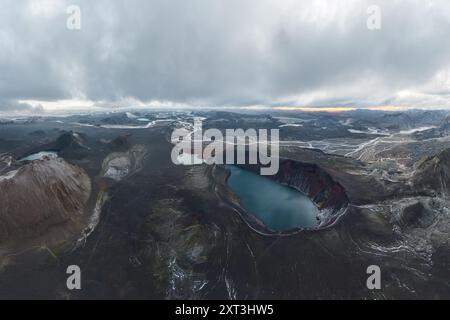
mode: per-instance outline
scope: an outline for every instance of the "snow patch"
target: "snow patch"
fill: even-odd
[[[20,170],[13,170],[15,171],[11,171],[2,176],[0,176],[0,182],[4,181],[5,180],[9,180],[13,179],[18,172]]]

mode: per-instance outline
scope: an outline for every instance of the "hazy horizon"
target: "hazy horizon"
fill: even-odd
[[[431,1],[333,1],[329,0],[303,1],[284,0],[276,3],[269,1],[160,1],[85,1],[33,0],[21,1],[3,0],[0,16],[0,113],[35,113],[49,111],[99,108],[109,110],[122,107],[191,108],[203,107],[264,108],[326,108],[433,109],[450,109],[450,44],[442,39],[450,39],[450,2],[441,0]]]

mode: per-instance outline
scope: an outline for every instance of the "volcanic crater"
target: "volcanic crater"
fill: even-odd
[[[299,196],[305,195],[315,204],[318,209],[318,213],[316,218],[318,222],[317,226],[313,228],[305,228],[299,227],[294,229],[282,231],[276,231],[272,230],[255,216],[251,214],[243,207],[241,199],[235,194],[228,184],[231,173],[227,167],[222,165],[216,165],[212,167],[211,171],[213,178],[217,184],[218,196],[234,208],[251,228],[260,233],[269,235],[276,234],[281,234],[285,235],[292,234],[302,231],[315,231],[324,229],[333,226],[345,213],[350,201],[343,186],[334,180],[330,174],[318,165],[285,158],[279,158],[280,166],[278,174],[266,177],[280,184],[294,189],[299,192]],[[254,173],[259,174],[261,166],[257,164],[243,164],[237,166],[243,169]]]

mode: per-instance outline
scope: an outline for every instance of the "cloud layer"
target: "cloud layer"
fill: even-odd
[[[346,0],[221,0],[217,1],[203,0],[95,0],[38,0],[30,1],[0,0],[0,109],[24,108],[27,101],[47,101],[70,100],[88,100],[100,105],[119,105],[124,101],[196,106],[364,106],[391,105],[414,107],[450,107],[450,3],[446,0],[388,0],[384,1]],[[81,30],[66,29],[67,7],[73,3],[81,8]],[[368,7],[374,4],[381,8],[381,30],[369,30],[366,25]]]

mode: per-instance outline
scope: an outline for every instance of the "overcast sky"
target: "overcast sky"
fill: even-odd
[[[104,107],[130,106],[277,107],[358,107],[391,106],[422,108],[450,108],[450,1],[446,0],[369,0],[85,0],[19,0],[0,0],[0,111],[14,110],[72,108],[94,105]],[[77,4],[81,10],[81,30],[67,29],[67,6]],[[381,30],[371,30],[367,28],[368,8],[377,4],[381,10]]]

